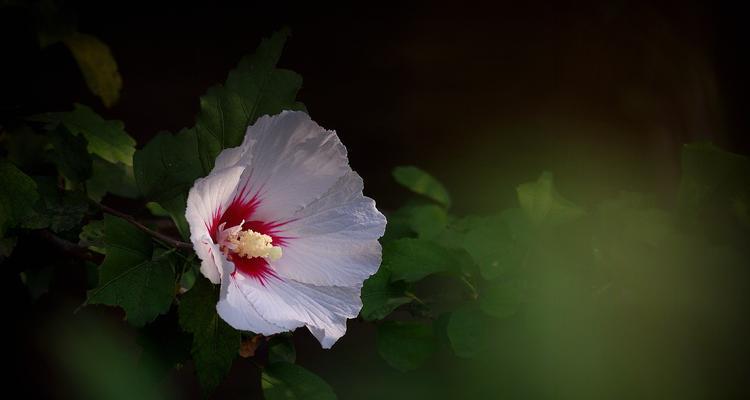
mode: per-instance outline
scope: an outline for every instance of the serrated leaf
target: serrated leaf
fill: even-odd
[[[133,167],[120,163],[111,163],[97,156],[93,156],[93,170],[91,178],[85,182],[88,196],[93,200],[99,202],[108,193],[127,198],[136,198],[139,193],[135,181]]]
[[[122,79],[118,71],[117,64],[108,46],[96,37],[78,32],[63,37],[62,41],[72,53],[81,71],[89,90],[99,97],[107,108],[111,107],[117,102],[122,85]]]
[[[270,364],[263,369],[261,386],[266,400],[331,400],[337,398],[331,387],[321,378],[304,368],[294,364],[283,362]]]
[[[429,359],[436,349],[437,344],[432,325],[418,322],[386,321],[378,326],[377,337],[377,345],[379,354],[391,366],[403,372],[416,369]]]
[[[4,160],[0,159],[0,237],[4,236],[7,229],[17,226],[23,223],[27,216],[33,213],[33,206],[37,200],[38,196],[36,183],[28,176],[22,172],[11,163]]]
[[[290,363],[294,363],[296,360],[296,349],[291,335],[274,335],[268,342],[268,350],[269,363],[285,362]]]
[[[555,189],[552,174],[548,172],[544,172],[537,181],[522,184],[517,187],[517,193],[519,204],[534,225],[539,225],[543,223],[551,225],[563,223],[577,219],[585,214],[584,209],[563,198]]]
[[[449,194],[443,185],[436,179],[425,171],[413,166],[396,167],[393,171],[393,175],[396,181],[403,186],[412,191],[427,197],[446,207],[450,207],[451,202]]]
[[[494,279],[511,270],[522,266],[529,250],[530,242],[530,225],[529,221],[520,209],[510,209],[496,215],[480,218],[473,218],[466,227],[467,231],[463,237],[463,246],[480,268],[480,273],[484,279]]]
[[[363,285],[361,295],[363,306],[361,312],[362,318],[369,321],[383,319],[399,306],[409,303],[413,300],[405,295],[407,285],[404,281],[390,282],[391,272],[389,269],[381,267],[378,272],[367,279]]]
[[[54,127],[60,122],[75,135],[81,134],[88,142],[87,148],[90,153],[95,154],[108,161],[114,163],[120,162],[129,166],[133,166],[133,155],[135,151],[135,140],[125,132],[123,122],[116,120],[105,120],[88,107],[80,104],[75,104],[74,110],[69,112],[48,113],[34,116],[29,120],[50,123]]]
[[[142,326],[169,310],[175,294],[175,275],[173,266],[168,257],[154,253],[153,245],[150,237],[126,221],[110,215],[104,215],[104,239],[106,246],[106,257],[100,268],[98,286],[88,292],[88,304],[103,304],[121,307],[125,311],[127,321],[136,326]]]
[[[185,331],[193,334],[192,348],[191,353],[194,359],[196,372],[202,389],[205,395],[209,394],[220,384],[231,368],[233,361],[237,356],[241,341],[241,333],[230,326],[217,315],[216,306],[219,296],[219,288],[203,277],[199,277],[193,287],[182,297],[179,308],[179,323]]]
[[[297,92],[301,86],[302,78],[294,72],[276,68],[289,31],[283,30],[262,41],[255,53],[242,59],[237,68],[230,72],[225,84],[212,87],[201,99],[201,108],[196,120],[196,131],[199,147],[200,157],[203,169],[207,171],[211,169],[218,153],[223,149],[240,145],[248,126],[252,125],[258,117],[265,115],[273,115],[287,109],[299,109],[300,105],[296,101]]]
[[[82,136],[73,136],[64,126],[59,126],[49,133],[50,142],[53,148],[48,151],[47,156],[57,167],[59,171],[64,177],[73,182],[83,182],[91,176],[92,172],[92,161],[87,151],[87,144],[86,139]]]
[[[138,188],[144,197],[157,203],[167,211],[174,221],[183,237],[187,237],[189,230],[184,216],[188,191],[196,179],[206,174],[209,171],[202,168],[199,156],[199,144],[194,130],[184,130],[175,135],[164,132],[159,134],[147,144],[144,148],[137,151],[134,157],[134,173]]]
[[[403,280],[409,282],[414,282],[432,274],[446,271],[457,265],[453,252],[431,241],[411,238],[404,238],[386,243],[383,247],[383,263],[392,273],[391,280]]]

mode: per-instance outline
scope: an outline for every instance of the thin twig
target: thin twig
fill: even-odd
[[[101,259],[101,257],[92,253],[88,248],[62,238],[54,234],[48,230],[37,231],[37,235],[46,240],[52,244],[61,251],[65,253],[87,261],[96,261]]]
[[[103,212],[119,217],[127,221],[142,231],[163,242],[172,247],[180,249],[193,250],[192,244],[175,239],[151,229],[137,221],[134,217],[114,209],[100,203],[99,205]]]

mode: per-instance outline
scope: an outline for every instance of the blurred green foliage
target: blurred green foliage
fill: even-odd
[[[620,196],[583,207],[558,192],[552,172],[516,186],[516,205],[487,215],[457,215],[450,209],[452,195],[439,180],[415,166],[397,167],[392,175],[411,195],[401,208],[389,211],[380,270],[363,283],[361,319],[374,326],[375,335],[368,345],[395,373],[358,377],[373,387],[363,387],[358,398],[409,397],[525,398],[702,397],[711,393],[711,377],[700,377],[691,345],[731,337],[745,310],[738,304],[745,297],[750,223],[750,160],[705,142],[684,146],[680,189],[669,202],[644,193],[621,192]],[[22,118],[2,127],[0,175],[0,258],[8,258],[19,243],[42,241],[77,254],[99,279],[90,283],[87,304],[104,304],[121,308],[128,323],[138,328],[136,344],[100,322],[74,316],[75,324],[59,323],[61,332],[53,347],[78,392],[88,398],[161,398],[161,380],[184,363],[192,362],[204,395],[209,397],[231,370],[244,339],[256,344],[250,355],[262,378],[257,383],[268,399],[336,398],[337,387],[299,365],[311,361],[298,355],[293,334],[262,339],[233,329],[216,314],[218,288],[200,275],[195,255],[152,237],[122,218],[102,214],[97,203],[107,198],[138,199],[147,225],[169,224],[173,232],[190,236],[184,216],[187,193],[195,180],[209,172],[219,151],[240,144],[246,128],[261,115],[305,107],[295,100],[302,81],[298,74],[276,67],[289,32],[282,31],[262,41],[256,53],[241,60],[222,85],[212,87],[201,99],[195,125],[176,134],[161,132],[137,151],[122,122],[102,118],[87,106],[76,104],[73,110]],[[116,68],[107,61],[103,71],[88,71],[87,83],[109,104],[117,100]],[[44,295],[58,266],[25,269],[20,277],[35,300]],[[102,55],[75,53],[83,66],[109,51],[89,39],[88,45]],[[335,367],[337,383],[352,378],[346,365]]]

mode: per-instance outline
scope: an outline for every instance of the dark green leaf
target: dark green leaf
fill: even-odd
[[[408,282],[413,282],[435,273],[446,271],[458,265],[453,252],[431,241],[411,238],[403,238],[385,244],[383,250],[383,263],[392,273],[392,280],[404,280]]]
[[[70,112],[47,113],[29,118],[32,120],[51,123],[55,126],[60,122],[75,135],[81,134],[88,142],[87,148],[90,153],[95,154],[108,161],[114,163],[120,162],[126,165],[132,166],[135,149],[135,140],[126,133],[122,122],[115,120],[105,120],[87,106],[76,104],[74,110]]]
[[[512,269],[522,266],[527,255],[530,237],[530,223],[520,209],[509,209],[498,215],[472,219],[463,239],[463,246],[479,266],[482,276],[486,279],[494,279]]]
[[[49,139],[46,135],[39,134],[26,125],[21,125],[13,127],[4,126],[5,130],[2,135],[2,143],[6,149],[7,153],[7,160],[23,170],[31,170],[44,161],[45,149],[48,145]]]
[[[93,251],[102,254],[106,254],[106,246],[104,236],[105,224],[103,220],[91,220],[88,224],[84,225],[79,235],[80,245],[84,246]]]
[[[275,335],[268,341],[269,355],[269,363],[285,362],[290,363],[294,363],[296,360],[296,351],[292,336],[293,335]]]
[[[22,172],[12,164],[4,160],[0,160],[0,237],[4,236],[7,229],[20,225],[26,217],[33,213],[33,206],[38,197],[36,183],[28,176]]]
[[[153,366],[156,374],[155,379],[162,379],[178,365],[190,359],[190,350],[192,338],[190,334],[182,331],[179,325],[176,310],[171,308],[170,312],[138,330],[137,343],[144,349],[138,364]]]
[[[53,148],[48,151],[48,157],[57,167],[59,171],[64,177],[73,182],[83,182],[91,176],[92,172],[92,161],[87,151],[87,144],[86,139],[82,136],[73,136],[64,126],[59,126],[51,131],[49,135],[51,144]]]
[[[216,306],[219,296],[219,288],[203,277],[198,277],[194,286],[182,297],[179,309],[179,322],[184,330],[193,334],[192,353],[195,364],[196,372],[204,394],[208,395],[219,385],[228,373],[240,347],[241,334],[230,326],[217,315]]]
[[[378,352],[388,364],[397,369],[404,372],[416,369],[424,363],[436,351],[436,340],[432,325],[415,322],[387,321],[378,326],[377,337]]]
[[[391,271],[386,268],[381,267],[376,274],[373,275],[364,282],[361,296],[363,304],[361,314],[364,319],[370,321],[383,319],[399,306],[409,303],[413,300],[405,295],[407,285],[404,281],[390,282]]]
[[[49,228],[54,232],[58,233],[70,230],[78,226],[88,209],[88,201],[83,192],[60,190],[57,186],[55,179],[50,177],[40,177],[36,179],[38,192],[40,197],[37,201],[34,207],[35,212],[25,219],[23,223],[23,227],[29,229],[36,229]]]
[[[519,185],[517,189],[518,200],[521,207],[534,225],[539,225],[543,223],[551,225],[563,223],[574,220],[584,215],[585,211],[580,207],[563,198],[555,189],[553,181],[553,175],[548,172],[544,172],[536,182],[531,182]]]
[[[410,210],[410,216],[409,221],[411,229],[416,232],[419,238],[428,239],[434,239],[444,231],[448,223],[448,216],[444,208],[436,205],[426,205],[414,207]]]
[[[135,183],[133,167],[120,163],[111,163],[97,156],[93,156],[93,171],[92,176],[86,183],[87,192],[89,197],[93,200],[99,202],[107,192],[121,197],[130,198],[136,198],[139,193]]]
[[[427,197],[446,207],[450,207],[451,201],[448,192],[442,184],[428,173],[414,166],[404,166],[402,167],[396,167],[393,171],[393,175],[396,181],[400,184],[414,192]]]
[[[189,231],[184,216],[188,191],[196,179],[206,174],[208,170],[203,169],[200,162],[197,137],[194,130],[183,130],[178,134],[160,133],[142,149],[137,151],[134,157],[134,173],[138,188],[144,197],[157,203],[161,206],[171,215],[182,235],[186,237]]]
[[[450,317],[447,328],[447,333],[454,352],[457,356],[465,358],[473,358],[481,354],[486,347],[486,328],[481,313],[474,308],[464,308],[453,312]]]
[[[156,202],[147,202],[146,204],[146,208],[150,211],[152,215],[159,217],[170,217],[169,212]]]
[[[259,116],[276,114],[287,109],[301,109],[295,98],[303,80],[294,72],[275,68],[281,54],[288,34],[285,30],[276,33],[269,38],[263,40],[254,54],[243,58],[236,69],[230,72],[225,85],[213,86],[201,99],[201,109],[196,119],[196,128],[201,162],[205,171],[211,169],[218,153],[223,149],[240,145],[247,129]]]
[[[300,366],[294,364],[283,362],[271,364],[264,369],[261,382],[265,399],[270,400],[329,400],[337,398],[331,387],[326,382],[316,375]]]
[[[126,312],[126,317],[133,325],[141,326],[169,310],[175,294],[175,275],[171,259],[166,255],[155,254],[151,238],[124,220],[110,215],[104,215],[104,238],[106,246],[106,257],[100,268],[99,283],[96,288],[88,292],[88,304],[103,304],[121,307]]]

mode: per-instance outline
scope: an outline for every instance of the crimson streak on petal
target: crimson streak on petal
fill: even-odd
[[[206,226],[213,241],[218,244],[218,230],[223,223],[225,228],[233,227],[242,223],[242,231],[250,230],[270,236],[274,245],[285,247],[293,237],[283,236],[282,227],[293,220],[280,222],[275,220],[269,222],[252,219],[258,207],[261,203],[261,199],[258,193],[248,197],[246,192],[247,186],[244,186],[234,198],[225,211],[218,209],[214,212],[211,222]],[[248,258],[240,256],[230,251],[226,258],[236,266],[232,276],[238,271],[244,275],[254,278],[265,285],[265,281],[270,277],[278,277],[271,268],[266,259],[259,257]]]

